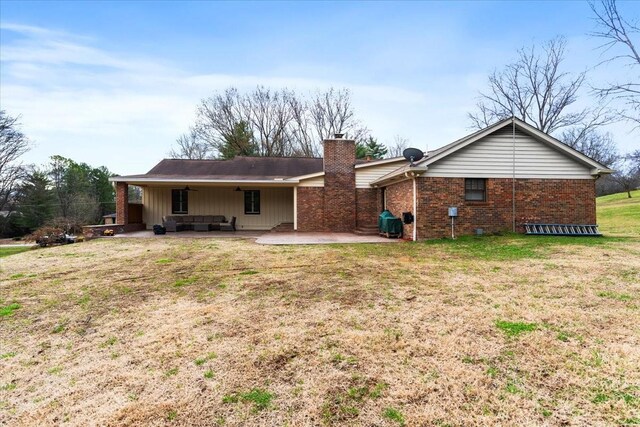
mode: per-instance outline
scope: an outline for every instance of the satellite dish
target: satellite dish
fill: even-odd
[[[411,166],[413,166],[415,161],[417,161],[421,160],[424,156],[424,154],[422,150],[415,148],[406,148],[403,152],[403,156],[410,162]]]

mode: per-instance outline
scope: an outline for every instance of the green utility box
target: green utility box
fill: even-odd
[[[379,216],[378,222],[379,234],[388,237],[386,238],[395,237],[402,237],[403,227],[402,221],[400,218],[396,217],[388,210],[384,210]]]

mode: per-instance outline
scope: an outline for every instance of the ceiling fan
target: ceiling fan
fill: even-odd
[[[199,191],[196,189],[192,189],[187,185],[186,187],[185,185],[184,191],[188,191],[186,192],[193,191]]]

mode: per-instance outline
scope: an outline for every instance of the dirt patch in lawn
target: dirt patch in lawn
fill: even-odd
[[[507,236],[446,242],[315,246],[263,246],[237,239],[104,239],[73,245],[35,250],[0,259],[0,424],[23,425],[377,425],[615,425],[640,421],[640,239],[531,239]]]

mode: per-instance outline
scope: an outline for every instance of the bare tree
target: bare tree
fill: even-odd
[[[188,133],[183,134],[176,139],[176,146],[170,150],[169,154],[172,158],[187,159],[199,160],[211,158],[213,157],[211,146],[204,141],[200,139],[196,130],[192,128]]]
[[[591,111],[586,119],[572,127],[564,130],[560,135],[559,139],[566,144],[602,164],[611,167],[620,159],[617,147],[610,133],[604,133],[599,130],[602,126],[612,122],[615,118],[607,107],[601,107]]]
[[[202,101],[199,105],[193,140],[189,140],[188,148],[194,140],[203,143],[218,157],[228,158],[238,154],[265,156],[297,156],[314,157],[319,155],[321,139],[331,136],[335,133],[344,133],[358,141],[366,140],[369,131],[356,119],[348,89],[337,90],[332,88],[324,92],[318,92],[308,97],[303,97],[286,88],[275,90],[261,86],[248,93],[242,94],[235,88],[229,88]],[[235,140],[242,141],[242,147],[230,147]],[[180,141],[178,141],[178,152],[185,151],[180,149]]]
[[[585,80],[585,72],[574,75],[561,70],[565,54],[566,42],[564,38],[555,38],[543,45],[541,53],[535,46],[519,49],[518,58],[514,63],[508,64],[503,71],[494,71],[489,77],[489,91],[480,95],[476,113],[468,114],[475,128],[481,129],[495,122],[513,115],[549,134],[561,129],[578,124],[588,117],[589,109],[584,109],[572,112],[570,108],[576,101],[578,92]]]
[[[12,206],[12,198],[14,194],[18,183],[24,172],[23,166],[17,162],[20,157],[29,150],[30,146],[29,140],[19,129],[19,117],[10,117],[4,110],[0,110],[0,211],[10,210]]]
[[[389,157],[393,158],[394,157],[398,157],[402,156],[403,151],[408,147],[409,140],[399,135],[395,135],[392,143],[389,145],[388,152]]]
[[[601,47],[606,53],[613,50],[611,58],[602,62],[614,62],[626,65],[635,70],[640,70],[640,51],[635,38],[640,32],[640,26],[636,23],[623,18],[619,11],[615,0],[601,0],[598,4],[590,3],[591,10],[593,11],[598,29],[592,35],[604,39],[605,43]],[[603,98],[612,99],[620,101],[627,107],[619,114],[624,118],[635,123],[640,127],[640,71],[636,81],[609,83],[606,87],[597,89],[598,94]]]

